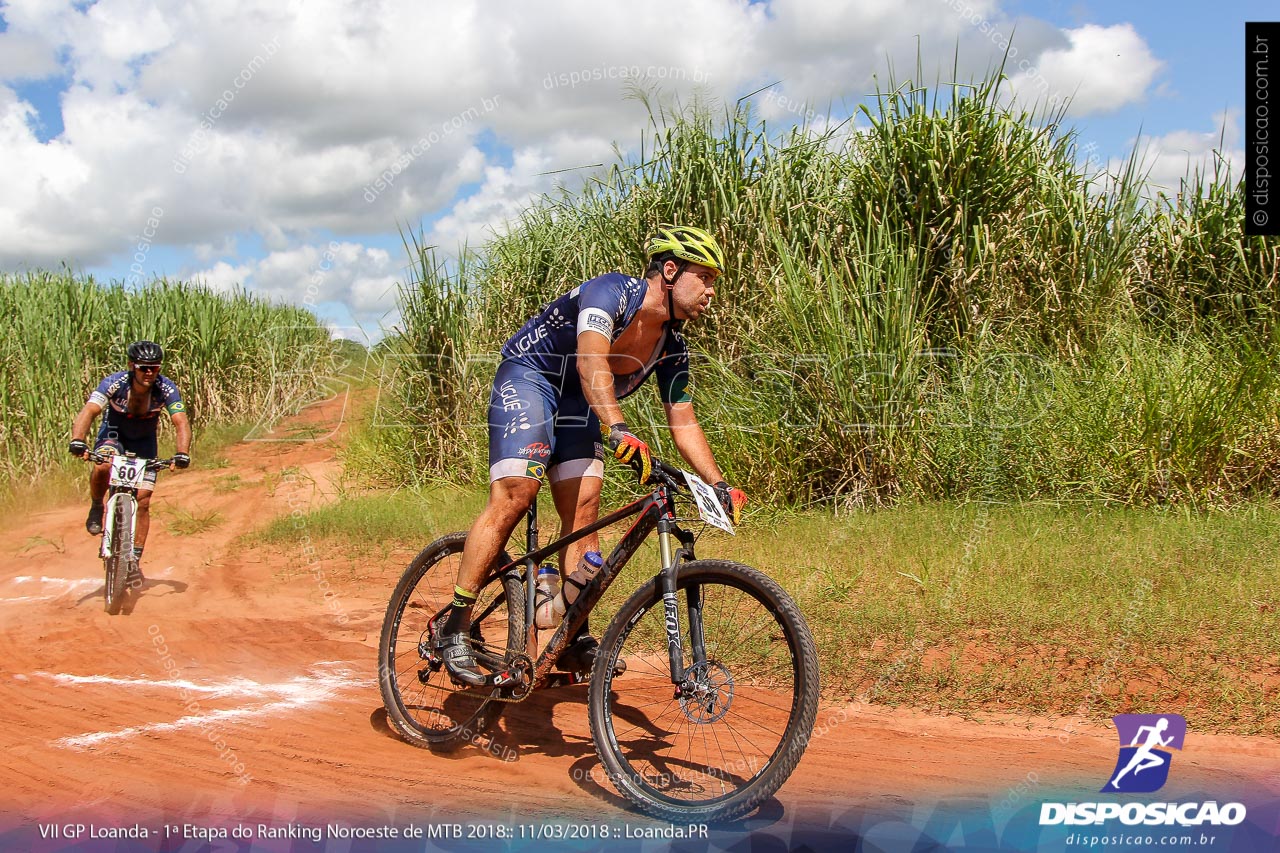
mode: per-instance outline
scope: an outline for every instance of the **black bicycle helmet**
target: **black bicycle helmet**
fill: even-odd
[[[162,347],[157,343],[147,340],[139,340],[130,344],[127,350],[128,360],[136,364],[153,365],[162,363],[164,355]]]

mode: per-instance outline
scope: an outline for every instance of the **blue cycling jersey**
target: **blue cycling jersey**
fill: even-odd
[[[578,335],[585,331],[597,331],[615,342],[641,308],[648,286],[644,280],[614,272],[593,278],[554,300],[528,321],[506,342],[501,351],[502,358],[527,366],[548,377],[558,377],[560,393],[577,397],[583,393],[575,361]],[[689,402],[692,398],[689,388],[689,353],[681,331],[684,321],[669,321],[665,333],[647,362],[627,374],[615,376],[615,395],[619,400],[634,392],[652,372],[656,374],[662,400],[667,403]]]
[[[159,374],[151,389],[150,397],[141,414],[130,414],[128,405],[131,388],[131,379],[128,371],[121,371],[105,377],[95,391],[91,393],[88,401],[102,407],[103,415],[98,440],[121,439],[128,441],[154,438],[157,434],[160,411],[166,411],[170,416],[186,410],[178,387],[167,377]]]

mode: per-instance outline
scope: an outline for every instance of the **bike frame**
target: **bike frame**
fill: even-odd
[[[542,547],[538,547],[537,505],[536,498],[527,513],[526,553],[493,572],[496,577],[522,566],[526,584],[526,656],[534,662],[530,691],[545,686],[552,676],[553,667],[571,638],[575,636],[612,582],[650,534],[657,530],[661,566],[659,572],[664,604],[672,683],[680,686],[686,679],[682,644],[679,632],[675,577],[681,562],[694,559],[694,536],[676,524],[672,485],[660,479],[651,493],[594,522]],[[536,600],[536,568],[541,562],[565,547],[631,516],[639,516],[605,560],[601,568],[566,611],[561,625],[555,630],[541,654],[537,654]],[[695,665],[705,661],[698,589],[687,589],[691,640]],[[665,478],[679,472],[654,470],[656,474]],[[673,535],[679,544],[673,548]]]
[[[106,503],[103,526],[101,550],[100,556],[105,557],[113,556],[111,546],[111,537],[115,527],[117,510],[120,503],[127,500],[134,504],[134,511],[131,517],[127,547],[131,549],[136,531],[137,513],[137,501],[134,492],[122,487],[116,487],[109,494]]]
[[[138,513],[137,486],[109,485],[104,510],[103,528],[100,555],[104,558],[113,556],[111,548],[111,535],[114,531],[119,504],[124,500],[132,501],[134,510],[131,516],[128,542],[129,552],[123,555],[127,559],[132,556],[131,548],[135,540]],[[169,460],[147,459],[144,463],[144,470],[161,470],[166,467]],[[93,462],[110,464],[114,454],[105,455],[92,451],[88,457]],[[125,458],[133,460],[138,458],[134,453],[125,453]]]

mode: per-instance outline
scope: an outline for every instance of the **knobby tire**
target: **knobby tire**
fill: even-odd
[[[689,601],[699,601],[706,662],[694,678],[705,691],[698,700],[674,696],[661,587],[656,577],[629,598],[608,626],[591,676],[589,694],[590,723],[594,744],[608,777],[621,794],[646,813],[675,822],[714,822],[738,818],[756,809],[786,781],[801,758],[812,731],[819,700],[818,654],[811,634],[793,599],[774,581],[751,567],[729,561],[703,559],[680,566],[677,580],[678,620],[685,667],[692,666]],[[627,672],[614,677],[614,663],[623,657]]]
[[[104,610],[110,615],[119,615],[126,592],[126,585],[129,563],[132,559],[132,542],[133,502],[127,499],[117,499],[110,535],[111,539],[111,556],[104,557],[105,576],[104,599]]]
[[[423,653],[428,636],[428,621],[450,603],[466,534],[461,532],[438,538],[415,557],[396,586],[385,615],[379,646],[379,686],[389,722],[402,739],[416,746],[447,752],[477,739],[499,716],[505,703],[490,700],[499,690],[454,685],[443,665],[434,666]],[[491,578],[481,589],[473,610],[472,641],[481,670],[487,673],[501,668],[508,654],[525,650],[525,588],[522,573],[516,571]],[[499,558],[504,565],[511,560],[504,551]]]

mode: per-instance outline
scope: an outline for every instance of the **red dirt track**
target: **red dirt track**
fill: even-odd
[[[129,613],[111,618],[102,610],[102,571],[81,503],[20,518],[0,532],[0,651],[4,725],[0,726],[0,811],[7,826],[20,828],[77,814],[144,822],[343,820],[375,826],[405,818],[525,822],[534,818],[516,799],[536,790],[536,819],[615,820],[638,826],[655,823],[629,810],[603,778],[592,748],[583,686],[542,692],[506,710],[491,740],[446,756],[412,748],[387,731],[375,678],[378,634],[389,593],[412,551],[370,554],[371,565],[355,579],[347,557],[311,565],[300,547],[260,550],[239,545],[236,538],[279,516],[331,500],[343,396],[306,409],[299,420],[335,432],[320,441],[243,442],[226,450],[231,466],[212,470],[201,456],[188,472],[161,474],[144,567],[148,580]],[[1110,726],[1022,718],[976,721],[885,707],[826,702],[819,713],[817,733],[795,773],[757,822],[764,827],[854,808],[873,810],[967,796],[1014,803],[1021,784],[1031,798],[1057,788],[1087,799],[1100,788],[1116,759],[1116,735]],[[1197,733],[1194,720],[1163,797],[1242,789],[1280,794],[1280,741]],[[166,529],[178,510],[220,513],[220,522],[205,532],[179,536]],[[217,491],[231,473],[242,477],[240,489]],[[423,544],[441,531],[423,530]]]

